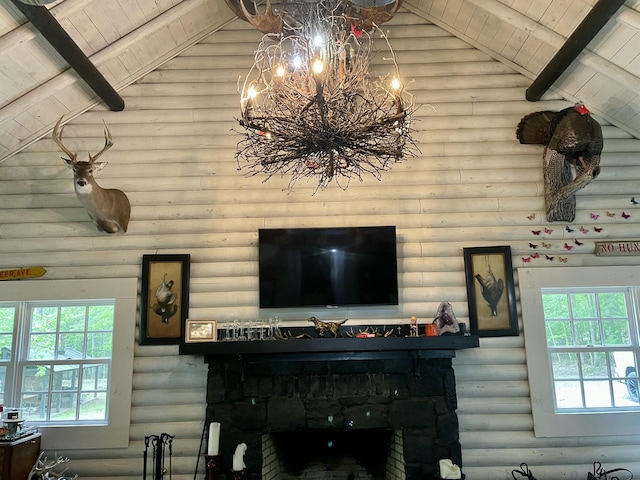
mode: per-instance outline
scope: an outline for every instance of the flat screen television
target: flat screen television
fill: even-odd
[[[314,307],[333,307],[367,305],[398,305],[398,290],[396,232],[395,226],[372,226],[364,227],[259,229],[259,298],[260,308]]]

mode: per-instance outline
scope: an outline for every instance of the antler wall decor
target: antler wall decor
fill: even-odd
[[[361,179],[366,172],[379,180],[381,172],[408,156],[415,156],[418,151],[412,138],[411,116],[414,110],[413,98],[401,83],[395,56],[387,37],[377,26],[376,22],[389,20],[399,5],[399,1],[388,7],[356,7],[351,3],[338,0],[325,0],[318,3],[282,3],[276,14],[268,1],[264,14],[251,13],[243,3],[234,3],[234,11],[265,33],[255,54],[255,60],[241,87],[241,117],[238,121],[245,131],[236,132],[244,136],[237,146],[236,158],[239,170],[246,167],[251,175],[266,174],[268,179],[277,174],[290,176],[289,189],[301,178],[317,178],[319,188],[324,189],[334,178],[341,188],[346,189],[352,177]],[[387,47],[384,58],[388,73],[376,78],[369,70],[372,59],[378,52],[375,41],[377,35]]]

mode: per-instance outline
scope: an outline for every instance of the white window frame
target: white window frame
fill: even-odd
[[[37,280],[14,282],[3,282],[0,292],[0,301],[18,301],[22,302],[37,301],[115,299],[113,336],[112,369],[109,391],[108,425],[80,425],[76,426],[39,424],[35,422],[27,422],[32,425],[37,425],[42,435],[41,448],[54,450],[104,448],[126,448],[129,443],[135,328],[138,283],[136,278],[120,278],[116,279],[86,280]]]
[[[526,351],[526,356],[535,435],[541,437],[595,436],[610,435],[635,435],[639,434],[640,412],[624,410],[602,412],[574,411],[566,412],[556,411],[554,398],[551,367],[547,346],[542,297],[542,289],[559,288],[640,287],[640,269],[636,267],[554,267],[552,268],[518,268],[518,275]]]

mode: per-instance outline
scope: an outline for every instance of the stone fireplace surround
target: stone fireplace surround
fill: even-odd
[[[232,480],[231,466],[233,453],[238,443],[246,443],[248,448],[244,458],[247,467],[242,480],[262,480],[263,437],[281,432],[373,432],[383,430],[401,433],[404,459],[404,475],[407,480],[425,480],[438,478],[438,459],[448,458],[462,467],[461,446],[459,442],[455,378],[451,360],[457,349],[478,346],[477,338],[463,339],[439,337],[428,339],[427,347],[409,342],[405,348],[396,348],[399,339],[389,339],[390,350],[363,351],[343,350],[339,342],[353,346],[352,339],[306,339],[269,342],[268,353],[260,353],[260,342],[253,342],[256,347],[244,346],[244,354],[229,354],[231,346],[227,343],[222,354],[204,355],[208,365],[206,425],[213,421],[221,422],[220,457],[215,479]],[[273,344],[285,342],[289,351],[279,354]],[[301,348],[291,348],[290,342],[297,342]],[[355,342],[367,342],[371,339],[359,339]]]

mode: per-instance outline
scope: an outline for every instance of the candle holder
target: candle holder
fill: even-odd
[[[207,476],[207,480],[214,480],[214,473],[219,464],[219,455],[211,455],[205,454]]]

